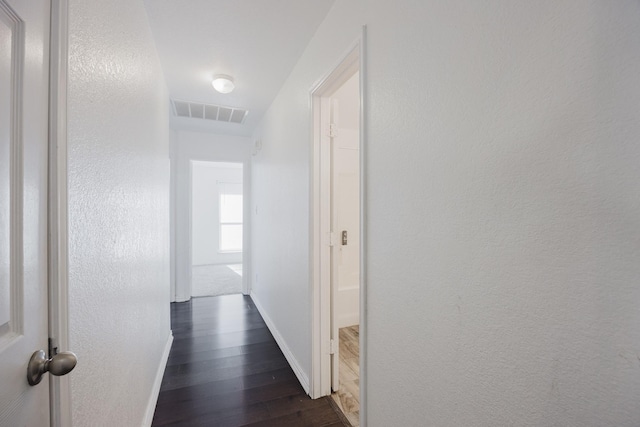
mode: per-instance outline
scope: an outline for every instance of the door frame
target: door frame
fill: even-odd
[[[250,252],[250,234],[248,220],[250,217],[250,201],[248,193],[249,184],[246,179],[251,179],[247,171],[248,165],[248,161],[228,160],[212,160],[208,159],[204,160],[189,158],[189,165],[188,200],[188,221],[189,237],[188,260],[190,267],[188,271],[189,283],[188,297],[187,300],[193,297],[193,278],[192,274],[193,266],[193,218],[194,214],[193,209],[193,174],[194,162],[205,163],[231,163],[241,165],[242,173],[243,220],[242,229],[243,234],[242,263],[242,278],[241,293],[244,295],[250,295],[249,279],[249,264],[250,260],[248,256]],[[182,301],[175,296],[176,301]],[[187,295],[183,293],[183,299]]]
[[[51,346],[63,350],[69,349],[69,308],[68,224],[67,111],[68,53],[68,0],[51,0],[49,62],[49,133],[48,150],[49,154],[48,189],[48,270],[49,336],[51,340]],[[59,427],[71,425],[71,391],[68,376],[57,377],[50,376],[49,387],[50,409],[50,426]]]
[[[366,146],[366,101],[365,90],[366,74],[365,59],[366,37],[366,27],[363,26],[359,37],[350,47],[340,61],[314,85],[310,91],[311,119],[311,175],[310,226],[311,230],[310,271],[312,306],[312,349],[310,392],[312,399],[331,394],[330,334],[331,324],[331,296],[329,231],[330,223],[329,194],[326,184],[330,178],[330,168],[327,164],[327,158],[321,147],[328,137],[328,129],[323,129],[323,121],[321,117],[322,103],[327,104],[326,97],[347,81],[355,71],[359,71],[360,113],[359,137],[360,189],[360,333],[360,414],[362,426],[366,424],[366,328],[367,324],[366,307]]]
[[[170,244],[173,254],[175,285],[171,292],[170,302],[182,302],[189,301],[192,297],[192,216],[192,161],[207,162],[240,163],[243,167],[243,261],[242,294],[249,295],[251,290],[251,267],[251,228],[249,223],[251,216],[251,174],[250,159],[242,155],[234,154],[230,155],[220,154],[205,155],[201,153],[195,154],[190,152],[183,155],[175,146],[171,155],[172,175],[171,179],[175,194],[171,203],[174,219],[174,226]],[[187,245],[182,257],[177,254],[179,245]],[[185,203],[186,209],[177,208],[180,203]],[[180,171],[186,171],[185,175],[178,175]]]

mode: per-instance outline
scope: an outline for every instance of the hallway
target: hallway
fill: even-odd
[[[165,372],[152,426],[346,426],[327,398],[312,400],[305,393],[272,336],[250,297],[241,295],[195,298],[187,302],[171,304],[171,318],[174,341]]]

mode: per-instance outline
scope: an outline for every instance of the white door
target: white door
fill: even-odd
[[[312,269],[313,285],[313,346],[311,395],[315,398],[327,395],[339,388],[339,341],[340,313],[339,280],[349,276],[356,277],[358,284],[354,292],[357,305],[355,319],[360,320],[359,297],[360,226],[359,219],[361,214],[360,193],[352,199],[358,203],[352,210],[358,214],[357,224],[347,230],[347,245],[342,245],[342,223],[334,217],[334,208],[343,194],[333,190],[336,185],[334,162],[334,149],[336,142],[340,145],[341,133],[344,128],[351,129],[356,136],[352,150],[357,146],[358,154],[350,157],[357,158],[358,171],[356,188],[361,185],[359,172],[360,158],[359,152],[360,104],[359,81],[360,47],[354,49],[334,71],[312,91],[314,136],[313,143],[313,200],[313,264]],[[357,272],[353,274],[335,267],[348,258],[357,258]],[[340,101],[342,127],[338,121],[338,100]],[[355,100],[352,96],[354,86],[348,85],[349,81],[355,82]]]
[[[48,333],[47,258],[47,193],[49,41],[50,5],[49,0],[0,0],[0,426],[49,426],[49,394],[48,373],[37,386],[30,386],[27,381],[27,365],[32,354],[37,350],[47,350]]]
[[[331,223],[334,239],[332,247],[331,272],[332,313],[331,318],[334,349],[332,364],[332,390],[339,390],[339,365],[340,345],[339,332],[340,328],[359,324],[359,303],[360,231],[359,168],[359,130],[340,126],[338,118],[339,102],[333,98],[331,112],[332,118],[331,149]]]
[[[337,316],[336,321],[338,328],[350,327],[359,324],[360,252],[360,201],[359,130],[340,127],[336,132],[333,139],[332,180],[333,226],[337,234],[337,244],[334,248],[333,268],[335,272],[335,281],[337,285]]]

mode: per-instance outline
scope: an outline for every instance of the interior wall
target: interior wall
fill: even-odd
[[[251,208],[252,240],[252,296],[267,317],[277,339],[286,346],[285,351],[303,385],[308,386],[311,364],[311,293],[310,270],[310,173],[311,149],[310,92],[314,84],[336,67],[357,40],[361,31],[360,2],[337,1],[316,33],[254,134],[254,139],[262,141],[262,148],[253,159],[252,168],[253,203]]]
[[[176,291],[176,228],[177,204],[176,200],[177,194],[176,190],[177,184],[177,152],[176,154],[178,136],[177,131],[170,129],[169,136],[170,175],[170,298],[172,303],[175,299]]]
[[[339,328],[359,324],[360,312],[360,190],[360,182],[359,119],[360,115],[359,72],[357,72],[331,95],[331,99],[337,101],[337,110],[333,116],[338,130],[332,141],[333,147],[332,171],[333,175],[333,194],[335,218],[333,229],[340,237],[341,231],[346,229],[348,238],[347,245],[337,245],[332,248],[337,251],[334,261],[337,281],[337,319]]]
[[[167,92],[142,2],[122,0],[105,2],[92,0],[69,0],[68,153],[69,244],[69,307],[70,347],[78,356],[78,365],[70,376],[73,426],[119,425],[124,426],[142,426],[151,401],[157,372],[170,337],[169,290],[169,124]]]
[[[222,184],[239,184],[238,191],[242,191],[242,183],[243,175],[242,164],[234,163],[210,162],[192,161],[192,265],[206,265],[237,264],[242,263],[242,252],[223,253],[219,251],[220,233],[220,190]]]
[[[171,245],[175,247],[176,282],[175,293],[172,300],[179,301],[188,301],[191,297],[191,272],[192,266],[191,221],[191,161],[231,162],[243,164],[243,192],[245,196],[244,216],[243,255],[243,292],[247,292],[251,285],[250,274],[251,263],[250,259],[251,227],[250,221],[251,189],[251,156],[253,145],[251,138],[187,131],[177,131],[176,146],[174,154],[176,195],[175,202],[176,221],[175,240]]]
[[[408,425],[528,425],[640,426],[637,398],[640,393],[640,261],[640,121],[637,114],[640,103],[640,3],[572,0],[539,2],[367,0],[367,204],[368,346],[367,417],[369,426]]]

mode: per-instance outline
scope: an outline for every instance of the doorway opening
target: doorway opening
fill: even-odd
[[[353,426],[360,426],[361,390],[363,379],[363,353],[360,348],[364,306],[363,253],[363,155],[362,96],[361,43],[358,43],[335,69],[312,90],[313,138],[312,212],[313,242],[312,248],[313,314],[312,379],[311,386],[312,397],[331,395],[334,402]]]
[[[359,168],[359,72],[357,71],[329,97],[328,114],[330,122],[329,140],[330,144],[330,223],[331,229],[330,254],[331,307],[330,312],[334,345],[332,357],[332,398],[353,426],[359,425],[359,328],[360,318],[359,297],[360,235],[359,219],[360,206],[359,193],[360,181]]]
[[[243,255],[243,205],[243,163],[191,161],[191,199],[192,291],[192,297],[227,295],[242,293]]]

